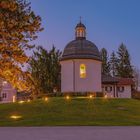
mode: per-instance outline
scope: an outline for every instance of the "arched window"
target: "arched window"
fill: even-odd
[[[85,64],[81,64],[80,67],[80,78],[86,78],[86,65]]]

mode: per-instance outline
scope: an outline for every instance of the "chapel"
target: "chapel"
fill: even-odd
[[[75,39],[69,42],[64,49],[63,54],[60,61],[61,65],[61,91],[64,92],[100,92],[102,91],[101,84],[101,66],[102,64],[100,54],[98,49],[96,45],[92,42],[86,39],[86,28],[84,24],[81,21],[76,25],[75,30]]]

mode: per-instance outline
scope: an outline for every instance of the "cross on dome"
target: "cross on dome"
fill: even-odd
[[[80,15],[80,22],[76,25],[75,29],[75,33],[76,39],[86,39],[86,29],[85,25],[81,22],[81,18],[82,18]]]

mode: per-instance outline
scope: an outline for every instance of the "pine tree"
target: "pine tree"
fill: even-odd
[[[110,75],[110,65],[107,51],[105,48],[102,48],[101,51],[102,65],[102,74],[106,75]]]
[[[29,42],[36,39],[37,38],[36,33],[41,31],[42,30],[41,25],[41,19],[40,17],[35,15],[33,11],[31,10],[30,3],[27,3],[26,0],[0,0],[0,77],[1,77],[9,82],[15,87],[21,90],[29,89],[29,83],[28,83],[30,75],[28,72],[23,72],[22,70],[25,65],[28,61],[28,57],[25,52],[26,49],[29,49],[33,47],[33,45],[29,45]]]
[[[42,47],[38,47],[36,51],[34,51],[34,53],[29,62],[29,70],[31,73],[33,79],[32,80],[34,83],[37,94],[51,93],[55,90],[57,90],[57,92],[60,88],[60,65],[59,61],[61,54],[62,53],[53,46],[51,50],[49,51],[46,50]]]
[[[117,70],[118,64],[118,60],[114,51],[113,51],[111,55],[110,56],[110,67],[111,71],[110,69],[111,75],[114,76],[112,77],[117,76]]]
[[[130,58],[130,55],[125,45],[122,43],[118,49],[118,53],[117,51],[118,57],[118,63],[117,70],[118,76],[126,78],[132,78],[133,76],[133,71]]]
[[[135,85],[135,89],[138,90],[138,88],[140,85],[140,69],[138,67],[134,67],[134,79]]]

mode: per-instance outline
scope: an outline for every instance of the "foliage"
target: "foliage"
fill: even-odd
[[[133,74],[134,72],[134,77],[135,85],[135,89],[138,90],[138,88],[140,85],[140,69],[136,67],[135,67],[133,71],[134,71]]]
[[[134,73],[131,63],[130,55],[125,45],[122,43],[119,47],[117,53],[117,54],[113,51],[110,56],[110,57],[109,59],[107,51],[104,47],[101,51],[102,63],[102,74],[115,76],[126,78],[133,78],[134,74]]]
[[[104,48],[102,48],[101,51],[102,65],[102,74],[107,75],[111,74],[110,73],[110,65],[109,61],[108,54],[107,50]]]
[[[117,75],[118,59],[114,51],[113,51],[110,56],[110,61],[109,59],[110,67],[110,72],[113,77]]]
[[[31,10],[30,3],[27,3],[26,0],[0,0],[0,77],[1,77],[5,79],[12,84],[12,85],[20,90],[24,90],[29,88],[29,84],[27,78],[31,75],[27,72],[23,72],[22,69],[25,65],[25,64],[28,60],[28,58],[26,54],[25,55],[25,50],[34,47],[31,45],[29,45],[29,42],[36,39],[37,38],[36,33],[41,31],[41,19],[40,17],[35,15],[33,11]]]
[[[59,60],[61,53],[58,49],[57,51],[54,45],[50,51],[48,51],[41,47],[37,47],[37,49],[34,53],[30,60],[29,65],[29,70],[31,73],[33,80],[35,86],[36,94],[42,94],[47,93],[54,92],[54,90],[57,90],[57,92],[60,88],[60,65]]]
[[[118,76],[126,78],[132,78],[133,76],[133,71],[130,58],[130,55],[125,45],[122,43],[118,49],[118,53],[117,51],[118,57],[118,61],[117,72]]]
[[[132,94],[132,98],[136,99],[140,99],[140,92],[136,91],[135,90]]]

